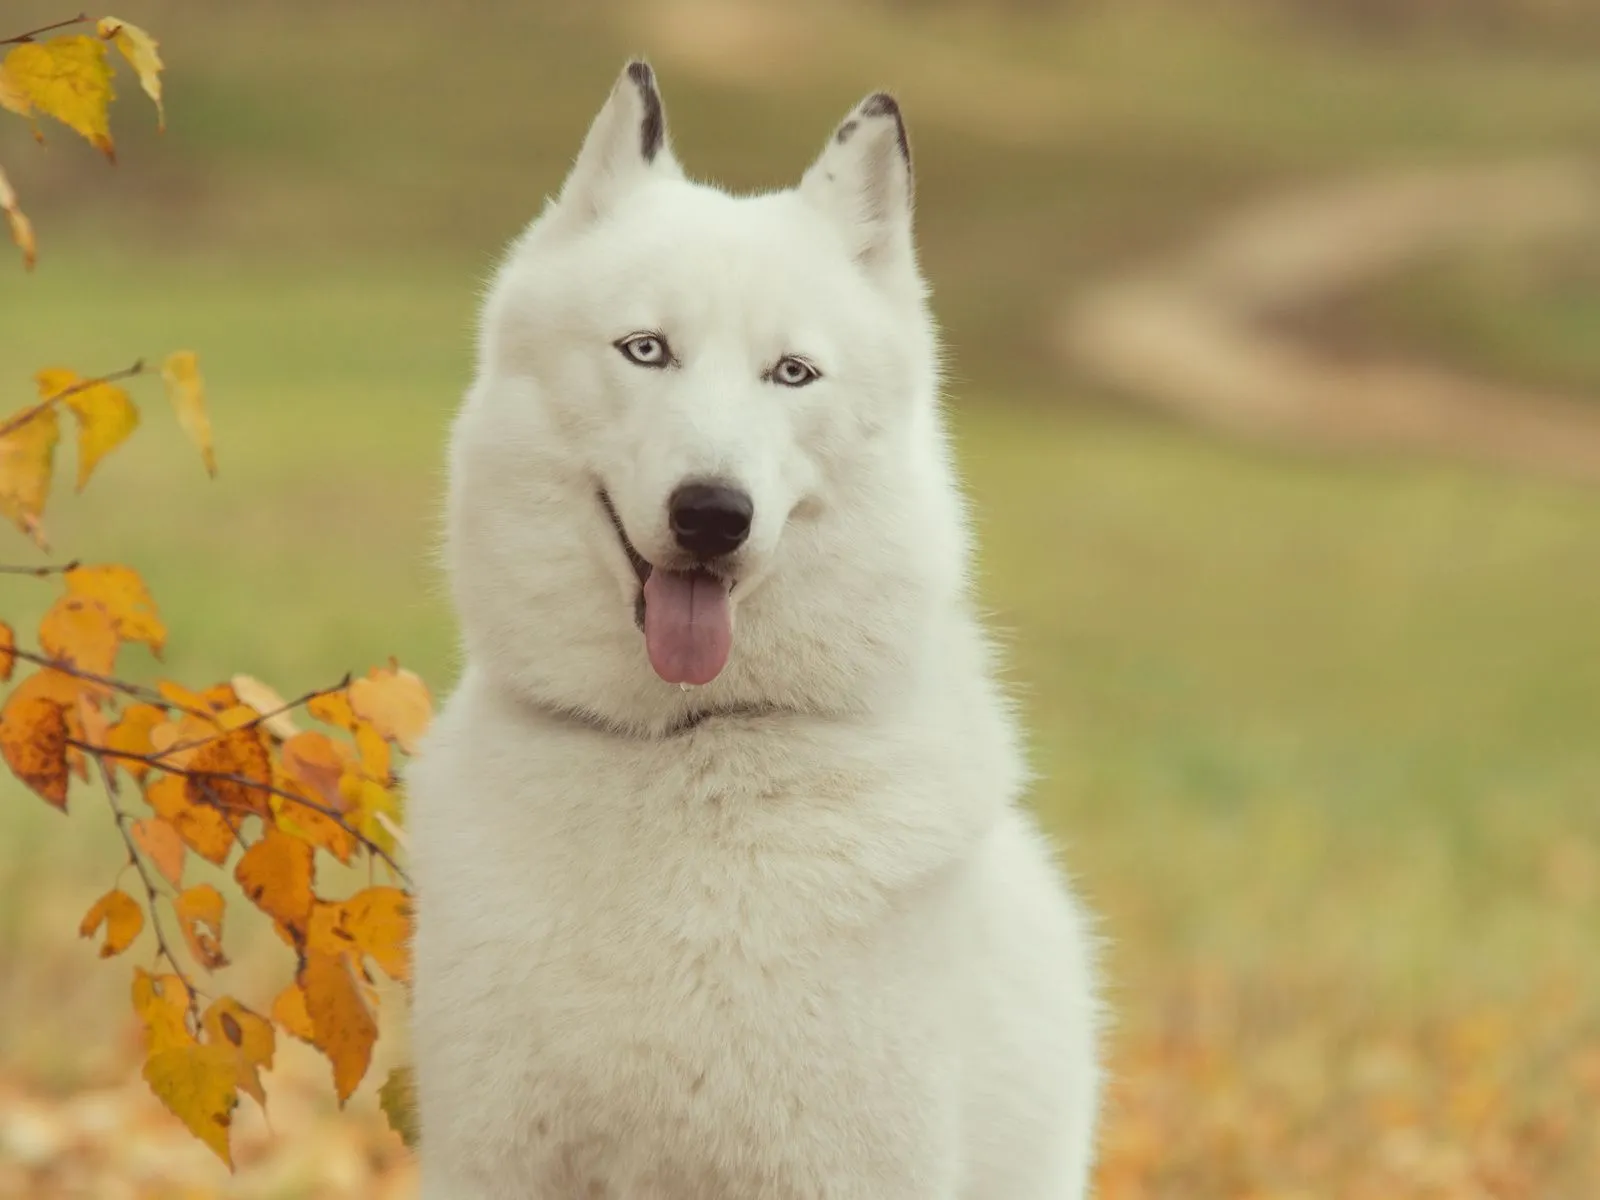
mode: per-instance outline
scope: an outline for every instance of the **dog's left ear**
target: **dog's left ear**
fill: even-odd
[[[821,154],[804,175],[799,191],[837,220],[849,246],[868,272],[885,280],[917,277],[912,232],[913,179],[909,145],[899,105],[891,95],[879,92],[865,98],[837,128]]]
[[[590,128],[577,159],[558,196],[557,205],[577,220],[588,221],[605,212],[620,196],[652,176],[682,178],[682,172],[669,146],[664,109],[653,71],[641,60],[629,61]]]

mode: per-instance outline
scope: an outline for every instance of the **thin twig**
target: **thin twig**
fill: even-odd
[[[339,683],[311,691],[270,711],[263,713],[240,725],[190,741],[175,743],[164,752],[170,754],[178,751],[191,750],[235,733],[256,728],[275,717],[290,711],[324,695],[336,692],[348,687],[352,676],[348,673]]]
[[[82,380],[50,396],[0,423],[0,438],[3,438],[68,397],[96,386],[132,377],[143,373],[145,369],[144,360],[138,359],[130,367],[92,379]]]
[[[118,803],[110,782],[111,774],[102,758],[96,754],[97,764],[104,784],[108,803],[114,815],[118,831],[127,849],[130,861],[139,875],[148,899],[151,926],[156,936],[158,958],[164,958],[187,990],[189,1014],[197,1031],[199,1027],[199,1012],[196,1000],[197,990],[174,954],[164,934],[158,908],[160,894],[133,840],[129,827],[133,819]],[[75,743],[91,754],[94,748],[80,743]]]
[[[390,854],[374,841],[345,822],[343,811],[316,802],[268,783],[231,773],[180,767],[165,760],[162,753],[152,754],[97,745],[68,737],[65,743],[97,756],[140,762],[179,777],[204,783],[209,780],[232,783],[274,796],[327,817],[372,854],[384,862],[409,889],[411,885],[409,877]],[[237,812],[237,808],[221,805],[212,798],[207,805],[218,812]]]
[[[172,700],[154,690],[84,670],[62,660],[53,659],[38,653],[19,648],[13,648],[9,652],[15,657],[70,676],[92,682],[159,707],[174,709],[210,720],[216,715],[207,711],[196,709]]]
[[[66,19],[0,40],[0,45],[28,43],[34,41],[38,35],[77,24],[84,23],[90,20],[87,14],[81,12],[78,16]]]
[[[34,567],[0,564],[0,574],[27,575],[42,578],[55,574],[64,574],[78,569],[81,564],[77,559],[61,565],[44,565]]]

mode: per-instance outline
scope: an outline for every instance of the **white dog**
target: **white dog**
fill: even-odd
[[[484,305],[476,379],[453,428],[446,563],[464,632],[465,670],[413,767],[410,815],[418,890],[414,1031],[426,1200],[799,1200],[1073,1200],[1086,1195],[1099,1088],[1091,937],[1019,795],[1028,775],[969,588],[969,531],[939,409],[938,346],[913,248],[911,156],[897,103],[873,94],[839,126],[796,189],[742,198],[687,180],[672,153],[653,73],[636,61],[618,79],[558,196],[510,250]]]

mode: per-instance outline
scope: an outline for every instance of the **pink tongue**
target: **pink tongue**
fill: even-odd
[[[700,685],[711,681],[724,669],[731,647],[732,635],[727,583],[701,571],[682,573],[656,569],[651,572],[643,588],[645,604],[644,630],[650,662],[658,675],[667,682]]]

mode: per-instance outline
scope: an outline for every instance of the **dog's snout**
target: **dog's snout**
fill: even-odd
[[[668,504],[670,527],[679,547],[699,559],[712,559],[731,553],[742,545],[749,535],[753,514],[753,504],[749,494],[724,484],[691,483],[681,486],[672,493]]]

